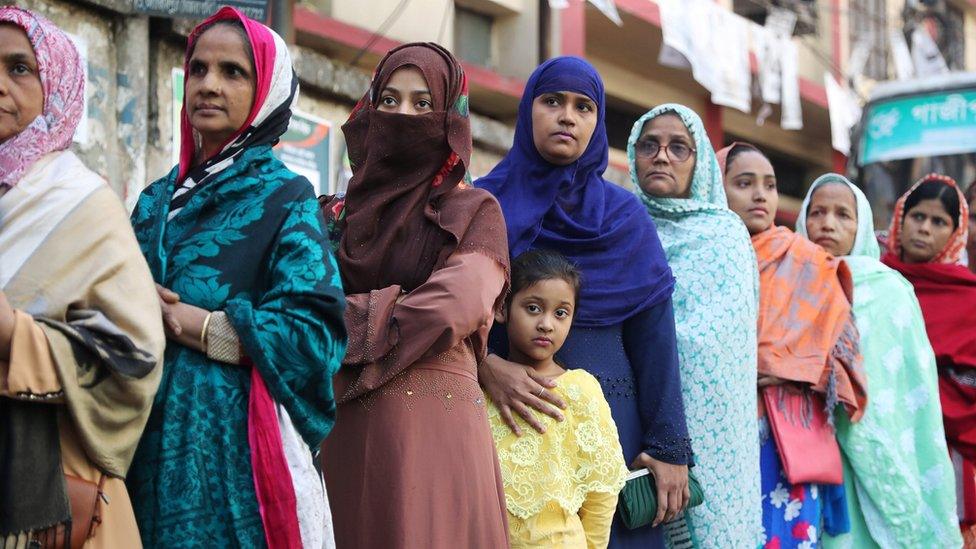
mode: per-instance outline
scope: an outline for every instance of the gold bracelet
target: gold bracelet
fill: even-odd
[[[200,334],[200,343],[202,351],[205,353],[207,352],[207,335],[208,329],[211,319],[213,312],[208,313],[203,322],[202,327]]]

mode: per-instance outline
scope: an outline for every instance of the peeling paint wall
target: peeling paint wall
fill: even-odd
[[[173,135],[179,131],[178,125],[175,129],[172,122],[173,94],[171,82],[172,69],[182,67],[184,48],[183,44],[162,38],[160,31],[153,27],[150,33],[154,47],[150,53],[152,89],[152,99],[149,103],[147,117],[148,123],[147,170],[146,177],[149,182],[166,175],[173,168],[172,141]]]

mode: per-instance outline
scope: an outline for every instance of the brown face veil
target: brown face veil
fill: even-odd
[[[467,84],[461,66],[447,50],[433,43],[412,43],[391,50],[378,66],[370,88],[342,128],[347,142],[353,173],[345,200],[342,234],[338,255],[346,293],[360,293],[398,284],[408,291],[422,284],[430,275],[436,264],[454,250],[467,227],[448,224],[439,211],[465,178],[471,151],[471,139],[467,105]],[[405,66],[415,67],[425,76],[435,111],[417,116],[383,112],[376,109],[381,91],[396,70]]]

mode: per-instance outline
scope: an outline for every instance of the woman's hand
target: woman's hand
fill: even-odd
[[[0,290],[0,359],[5,361],[9,359],[10,351],[14,329],[15,321],[14,311],[7,299],[4,292]]]
[[[167,337],[189,348],[206,353],[201,340],[201,333],[204,321],[209,311],[195,306],[180,302],[180,295],[158,284],[156,286],[162,312],[162,316]]]
[[[759,375],[758,379],[757,384],[759,388],[776,385],[781,385],[787,382],[786,380],[772,376]]]
[[[675,465],[657,460],[646,453],[641,453],[631,465],[631,469],[646,468],[654,477],[657,490],[657,513],[651,526],[656,527],[662,523],[671,521],[686,507],[690,499],[690,491],[688,483],[688,467],[684,465]]]
[[[175,305],[179,303],[180,298],[178,294],[156,283],[156,288],[162,311],[162,317],[167,336],[171,338],[176,338],[182,334],[182,326],[177,318],[175,311]]]
[[[484,360],[479,368],[479,382],[498,409],[503,420],[518,437],[523,434],[513,417],[512,410],[523,418],[529,425],[540,433],[545,433],[545,427],[535,416],[532,409],[550,416],[559,421],[563,421],[563,415],[558,411],[566,406],[564,401],[550,389],[557,385],[554,381],[538,374],[533,370],[525,366],[507,361],[495,355],[491,354]]]

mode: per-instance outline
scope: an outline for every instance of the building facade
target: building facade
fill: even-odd
[[[719,19],[742,31],[733,35],[706,28],[691,39],[720,41],[712,48],[745,64],[735,73],[718,66],[736,84],[748,79],[746,103],[730,108],[728,99],[718,100],[715,87],[701,85],[698,71],[660,62],[661,47],[682,27],[680,10],[696,2],[677,0],[679,23],[675,24],[675,8],[664,0],[615,0],[617,23],[602,9],[608,1],[485,0],[269,0],[278,25],[291,47],[302,89],[297,109],[330,125],[330,151],[321,186],[322,193],[339,190],[348,176],[339,128],[366,89],[373,67],[388,49],[406,41],[436,41],[452,49],[464,63],[470,85],[474,149],[472,175],[487,174],[511,144],[518,101],[527,77],[542,59],[561,54],[583,55],[599,69],[606,83],[611,162],[608,178],[627,185],[625,145],[633,120],[656,104],[680,101],[699,112],[716,148],[737,140],[751,141],[768,152],[776,168],[784,196],[782,207],[788,219],[810,181],[822,172],[842,169],[847,159],[833,148],[825,73],[863,95],[874,81],[895,77],[889,35],[921,19],[911,0],[705,0],[704,10],[724,10]],[[131,207],[140,189],[172,168],[179,97],[174,69],[180,69],[186,37],[195,20],[150,16],[137,12],[135,0],[19,0],[14,3],[43,13],[81,42],[88,64],[88,116],[75,147],[90,167],[102,174]],[[784,129],[782,105],[761,100],[767,59],[761,39],[786,12],[792,31],[786,39],[796,51],[795,75],[802,129]],[[976,71],[976,0],[941,0],[939,21],[948,21],[939,42],[952,69]]]

